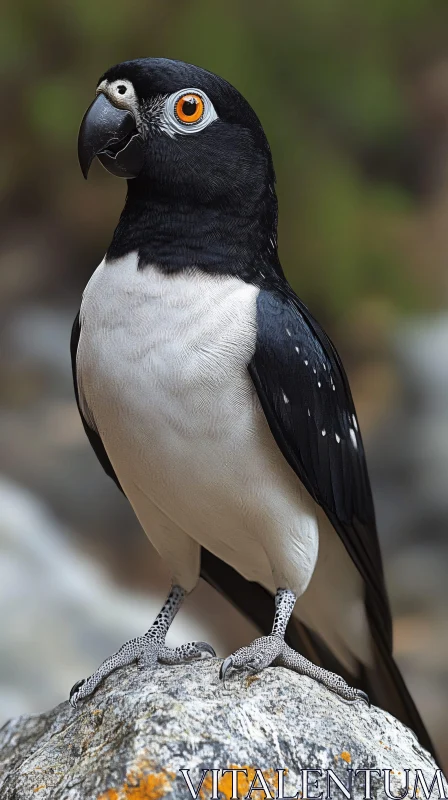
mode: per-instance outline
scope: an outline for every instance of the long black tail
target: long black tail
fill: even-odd
[[[314,663],[339,674],[349,683],[367,692],[372,703],[386,710],[414,731],[420,742],[433,756],[437,763],[437,754],[417,709],[408,691],[385,638],[375,624],[371,623],[371,629],[374,647],[374,667],[369,669],[360,664],[359,675],[355,677],[345,669],[325,645],[322,640],[297,619],[292,618],[288,627],[287,636],[288,644]],[[274,599],[271,593],[258,584],[247,581],[231,567],[217,558],[204,548],[202,553],[201,576],[222,594],[258,627],[263,635],[270,634],[274,613]]]

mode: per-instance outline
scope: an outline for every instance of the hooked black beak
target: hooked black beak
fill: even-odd
[[[143,141],[137,130],[135,117],[131,111],[118,108],[112,104],[104,94],[100,93],[87,110],[81,124],[78,140],[78,156],[81,169],[86,180],[93,159],[97,156],[104,167],[114,175],[125,178],[132,178],[137,177],[143,165]]]

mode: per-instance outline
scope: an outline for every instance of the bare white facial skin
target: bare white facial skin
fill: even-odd
[[[105,80],[100,83],[96,91],[97,95],[102,93],[111,101],[114,106],[131,111],[135,116],[137,123],[140,121],[140,107],[133,85],[129,80],[124,79],[120,79],[112,82]]]

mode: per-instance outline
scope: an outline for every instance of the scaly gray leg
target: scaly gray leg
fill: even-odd
[[[180,586],[173,586],[163,607],[150,629],[142,636],[131,640],[126,643],[114,654],[103,662],[97,670],[88,678],[75,683],[70,693],[70,704],[76,708],[78,701],[91,694],[102,680],[118,668],[136,662],[140,668],[154,667],[157,662],[168,664],[177,664],[198,659],[205,653],[215,656],[215,651],[210,645],[204,642],[190,642],[175,648],[170,648],[165,645],[166,634],[175,616],[181,605],[186,593]]]
[[[275,599],[276,610],[271,635],[258,638],[248,646],[239,649],[225,660],[221,667],[220,676],[224,682],[229,670],[241,671],[246,670],[250,675],[259,672],[269,665],[285,667],[312,678],[318,681],[345,700],[352,701],[360,699],[369,704],[368,696],[363,692],[348,685],[341,677],[314,664],[288,646],[284,640],[287,625],[291,616],[296,601],[296,597],[293,592],[287,589],[278,589]]]

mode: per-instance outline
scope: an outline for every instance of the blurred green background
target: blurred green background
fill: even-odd
[[[77,166],[76,145],[79,121],[91,101],[98,77],[113,63],[142,56],[165,56],[196,63],[227,78],[247,97],[262,121],[273,150],[280,210],[279,251],[290,282],[333,336],[347,366],[366,441],[394,612],[397,657],[430,730],[448,764],[448,590],[446,579],[448,556],[448,5],[440,0],[377,0],[373,4],[346,0],[284,0],[280,2],[106,0],[63,2],[12,0],[1,10],[0,59],[2,74],[0,284],[1,343],[0,360],[0,468],[4,477],[2,488],[0,612],[7,621],[0,645],[0,717],[38,709],[62,699],[80,671],[91,670],[132,632],[132,623],[152,615],[168,581],[127,507],[95,463],[78,420],[70,383],[69,334],[82,290],[107,247],[123,203],[125,185],[94,165],[87,186]],[[250,635],[247,625],[202,586],[199,601],[192,600],[177,634],[184,639],[186,624],[208,624],[223,655]],[[116,607],[130,610],[117,625],[91,606],[105,603],[106,590],[90,594],[103,581],[110,581],[108,598],[123,598]],[[68,568],[64,582],[54,578]],[[64,648],[56,640],[64,629]]]

